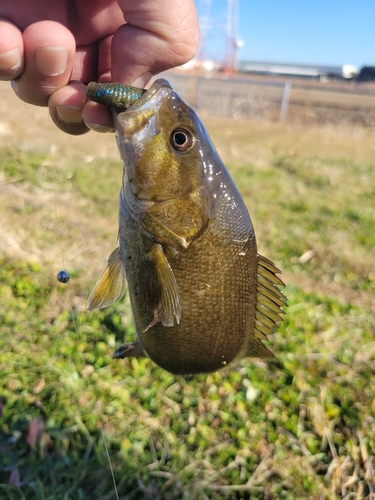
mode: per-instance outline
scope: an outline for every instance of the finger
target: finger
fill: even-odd
[[[12,80],[21,74],[23,67],[23,54],[24,50],[23,45],[23,40],[21,31],[14,25],[5,19],[0,19],[0,80]]]
[[[98,132],[114,132],[112,117],[108,106],[101,105],[92,101],[88,100],[85,105],[82,111],[82,116],[87,126],[91,129]],[[107,82],[111,81],[110,65],[112,36],[108,36],[101,41],[98,45],[99,50],[98,53],[98,68],[100,68],[98,81],[102,82]]]
[[[75,54],[73,67],[70,79],[76,81],[80,81],[86,84],[92,81],[98,81],[98,43],[94,43],[90,45],[78,46],[77,45]]]
[[[38,105],[47,105],[49,96],[68,83],[72,69],[75,51],[75,41],[71,32],[61,24],[53,21],[42,21],[29,25],[23,33],[25,67],[23,72],[12,84],[17,95],[26,102]]]
[[[50,97],[49,104],[50,113],[53,120],[56,125],[65,132],[76,135],[84,133],[90,130],[94,130],[98,132],[114,132],[112,119],[110,111],[108,107],[86,99],[86,86],[79,82],[95,81],[98,79],[97,68],[98,49],[97,45],[77,47],[76,55],[72,75],[72,79],[77,80],[69,85],[58,90]],[[110,51],[112,37],[110,36],[99,42],[99,58],[110,58]],[[110,81],[109,74],[107,79],[100,79],[100,81]]]
[[[114,128],[112,118],[109,107],[88,100],[82,111],[82,116],[87,126],[92,130],[103,133],[114,132]]]
[[[197,15],[193,0],[176,0],[172,2],[168,0],[147,0],[132,2],[125,0],[118,0],[127,23],[119,28],[114,36],[112,44],[112,59],[111,64],[112,80],[134,84],[138,86],[144,86],[149,79],[151,75],[189,61],[196,53],[199,43],[199,31]]]
[[[79,82],[72,82],[72,83],[59,89],[51,95],[48,104],[51,117],[54,123],[64,132],[74,135],[80,135],[89,131],[82,117],[82,110],[86,101],[86,86]]]
[[[86,133],[91,129],[100,132],[113,132],[113,126],[110,111],[108,107],[87,100],[86,93],[86,87],[81,82],[72,82],[67,86],[63,87],[52,94],[48,103],[50,114],[53,121],[62,131],[74,135],[80,135]]]

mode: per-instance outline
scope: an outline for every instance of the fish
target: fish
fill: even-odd
[[[111,107],[120,154],[124,165],[119,201],[118,245],[109,257],[107,265],[88,298],[88,310],[105,307],[123,297],[127,286],[136,330],[136,341],[123,343],[113,354],[113,358],[147,357],[162,368],[174,374],[189,375],[214,372],[244,357],[273,358],[273,354],[263,342],[278,328],[283,320],[287,299],[279,287],[285,285],[278,275],[282,272],[268,259],[258,253],[253,225],[247,208],[234,182],[219,156],[204,126],[193,109],[186,104],[165,79],[157,79],[148,90],[132,104],[116,106],[113,102],[103,101]]]

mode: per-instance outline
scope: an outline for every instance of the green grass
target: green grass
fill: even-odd
[[[371,164],[371,137],[365,133],[350,148],[350,132],[329,132],[325,142],[321,131],[230,123],[209,127],[215,144],[223,144],[221,152],[251,212],[261,252],[284,270],[290,307],[281,329],[269,340],[277,359],[268,361],[246,359],[221,372],[189,378],[170,375],[145,359],[111,360],[111,354],[120,341],[135,338],[128,299],[101,311],[86,312],[85,299],[106,256],[116,241],[117,199],[121,175],[120,162],[95,160],[86,165],[78,150],[72,160],[38,151],[2,148],[1,159],[4,240],[16,246],[1,246],[0,280],[0,499],[50,499],[125,499],[305,499],[374,498],[375,412],[375,312],[374,199],[375,171]],[[66,286],[55,279],[63,258],[73,276]]]

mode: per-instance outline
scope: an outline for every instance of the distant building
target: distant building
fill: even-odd
[[[301,77],[318,79],[322,81],[328,81],[332,79],[353,78],[358,72],[358,70],[352,66],[348,65],[340,66],[332,66],[300,64],[279,63],[252,61],[241,61],[238,65],[238,70],[242,72],[248,73],[286,76],[293,77]]]
[[[356,81],[374,81],[375,79],[375,66],[363,66],[360,71],[356,77]]]

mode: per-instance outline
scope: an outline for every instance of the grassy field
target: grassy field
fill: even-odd
[[[268,361],[245,359],[220,372],[187,379],[166,373],[146,359],[113,361],[110,356],[116,345],[135,336],[128,299],[101,311],[86,312],[85,301],[117,240],[117,202],[122,168],[113,136],[68,137],[55,129],[44,110],[21,104],[2,83],[0,112],[0,499],[72,499],[194,499],[375,499],[375,251],[375,147],[374,132],[363,129],[308,128],[207,119],[205,124],[247,203],[257,233],[259,252],[273,260],[283,270],[289,304],[286,320],[269,344],[278,358]],[[73,276],[67,285],[58,284],[55,273],[65,267]]]

